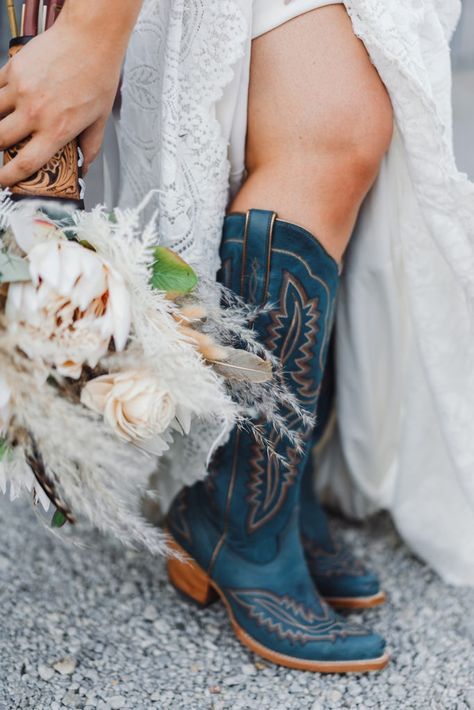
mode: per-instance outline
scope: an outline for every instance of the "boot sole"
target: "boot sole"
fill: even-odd
[[[379,606],[387,602],[387,595],[382,590],[376,594],[365,597],[324,597],[326,602],[335,608],[340,609],[358,610],[367,609]]]
[[[225,596],[219,587],[170,535],[169,545],[171,552],[177,555],[168,559],[168,574],[171,583],[181,594],[204,607],[219,599],[224,603],[235,634],[240,641],[253,652],[275,664],[293,669],[322,673],[357,673],[382,670],[388,663],[391,657],[386,653],[379,658],[347,661],[311,661],[292,657],[273,651],[252,638],[236,621],[231,607]]]

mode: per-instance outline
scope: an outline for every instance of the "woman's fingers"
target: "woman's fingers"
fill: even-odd
[[[0,152],[17,144],[29,136],[29,129],[27,120],[19,116],[17,111],[14,111],[0,121]]]
[[[0,169],[0,187],[12,187],[18,183],[30,177],[44,166],[50,159],[62,146],[54,144],[43,136],[39,134],[31,139],[19,152],[15,158]]]
[[[90,165],[96,158],[100,151],[103,140],[105,127],[105,123],[102,119],[96,122],[82,133],[79,140],[79,144],[84,157],[83,175],[86,175],[89,169]]]
[[[14,95],[12,91],[8,87],[0,88],[0,119],[8,114],[13,110],[15,106]]]
[[[1,88],[7,85],[7,70],[8,64],[7,62],[0,70],[0,88]]]

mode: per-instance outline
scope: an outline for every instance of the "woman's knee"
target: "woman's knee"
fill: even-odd
[[[251,143],[247,152],[247,167],[249,176],[258,171],[273,174],[276,180],[281,172],[281,177],[299,189],[315,190],[315,194],[325,194],[326,198],[344,195],[346,200],[359,204],[374,183],[384,156],[390,145],[393,128],[392,108],[387,96],[382,102],[375,104],[353,103],[347,102],[336,111],[327,114],[323,125],[318,121],[299,126],[296,141],[294,133],[279,136],[273,143],[271,149],[264,150],[261,146],[253,151]]]
[[[382,159],[390,144],[393,122],[391,102],[385,87],[361,42],[354,36],[351,23],[342,6],[329,6],[302,16],[254,42],[249,102],[247,165],[251,172],[262,166],[287,164],[291,168],[306,165],[311,176],[313,167],[319,177],[321,164],[328,173],[344,173],[345,178],[364,187],[375,179]]]
[[[363,190],[371,187],[379,171],[381,163],[390,146],[393,132],[393,113],[391,103],[385,88],[381,84],[381,91],[376,100],[366,101],[361,97],[340,107],[333,117],[332,124],[326,135],[318,131],[313,144],[316,157],[319,154],[327,155],[334,165],[334,169],[344,173],[344,179],[352,182]]]

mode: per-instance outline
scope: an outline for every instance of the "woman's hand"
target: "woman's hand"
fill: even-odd
[[[56,24],[24,47],[0,71],[0,151],[8,148],[31,136],[16,158],[0,169],[0,186],[10,187],[30,176],[46,164],[52,156],[72,139],[78,137],[84,156],[86,170],[99,152],[107,119],[111,111],[119,82],[121,68],[129,37],[141,5],[141,0],[122,0],[110,9],[110,0],[68,0]]]

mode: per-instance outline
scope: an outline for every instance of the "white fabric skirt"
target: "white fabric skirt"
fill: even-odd
[[[393,141],[375,186],[364,203],[347,258],[338,316],[338,428],[320,464],[320,479],[347,512],[359,515],[378,508],[389,509],[403,538],[450,583],[474,585],[474,449],[472,431],[474,404],[474,186],[456,167],[452,148],[449,42],[462,6],[458,0],[344,0],[356,34],[364,43],[391,96],[397,125]],[[161,242],[176,250],[202,273],[212,278],[219,265],[219,246],[229,187],[238,189],[244,173],[246,111],[252,36],[295,15],[273,13],[276,8],[297,14],[320,5],[316,0],[292,0],[286,7],[282,0],[273,0],[269,19],[260,25],[260,7],[269,7],[270,0],[146,0],[130,45],[123,83],[123,104],[119,128],[120,170],[109,162],[104,177],[119,181],[120,196],[111,195],[112,204],[135,205],[152,189]],[[206,464],[220,440],[220,432],[201,420],[193,424],[192,436],[176,441],[156,479],[163,506],[178,488],[206,476]]]
[[[304,13],[327,5],[336,4],[340,4],[341,0],[254,0],[253,9],[252,36],[255,38]]]

